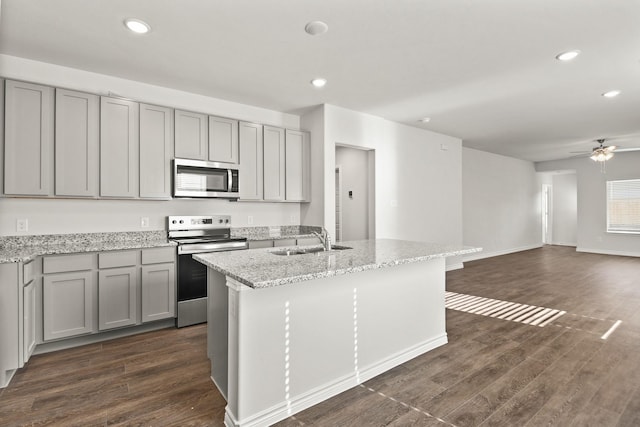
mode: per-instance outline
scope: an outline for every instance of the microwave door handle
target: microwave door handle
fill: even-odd
[[[233,177],[231,169],[227,169],[228,180],[228,184],[227,191],[230,192],[232,191],[233,185]]]

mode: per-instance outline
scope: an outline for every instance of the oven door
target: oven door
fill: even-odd
[[[239,176],[238,169],[219,163],[180,159],[174,159],[174,197],[224,198],[231,199],[236,199],[239,197],[238,188]]]

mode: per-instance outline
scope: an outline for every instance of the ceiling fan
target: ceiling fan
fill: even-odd
[[[613,157],[615,152],[640,151],[640,147],[638,148],[619,148],[615,145],[605,145],[606,142],[612,139],[619,139],[617,138],[611,138],[607,139],[603,138],[593,140],[599,144],[590,151],[586,151],[572,152],[573,153],[585,155],[589,155],[590,159],[596,162],[600,162],[601,163],[605,162]]]

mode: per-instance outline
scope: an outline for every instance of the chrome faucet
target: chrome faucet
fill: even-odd
[[[322,228],[322,234],[318,233],[319,232],[312,231],[312,234],[316,235],[320,240],[323,246],[325,251],[329,251],[332,249],[330,236],[327,230],[323,227]]]

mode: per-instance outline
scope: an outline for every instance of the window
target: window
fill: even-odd
[[[640,179],[632,180],[607,181],[607,232],[624,233],[636,233],[640,234]]]

